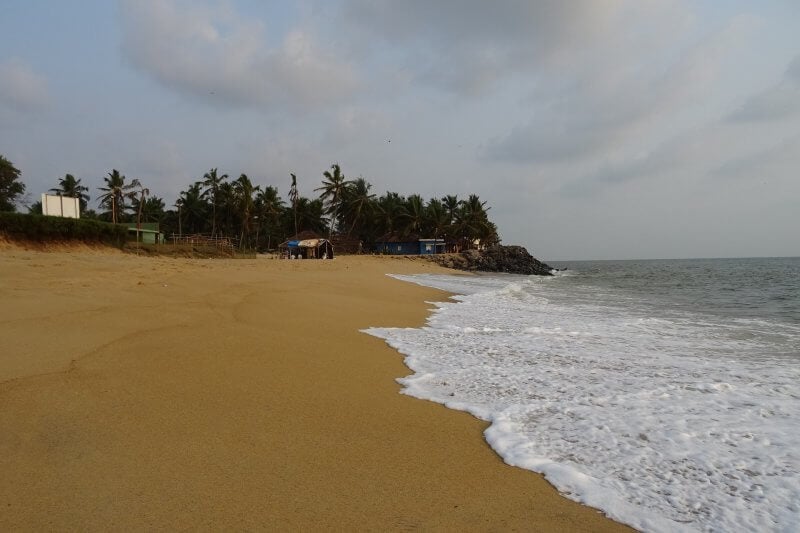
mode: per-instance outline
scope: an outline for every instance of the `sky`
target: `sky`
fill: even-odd
[[[91,188],[92,198],[112,168],[137,179],[171,206],[181,191],[213,167],[235,178],[245,172],[255,184],[276,186],[285,199],[294,172],[302,195],[315,196],[324,171],[337,161],[348,178],[366,177],[376,193],[420,194],[425,198],[476,193],[484,200],[505,244],[522,244],[541,260],[772,256],[800,256],[800,3],[795,1],[525,0],[322,0],[318,1],[204,0],[3,0],[0,19],[0,153],[20,168],[31,202],[70,172]]]

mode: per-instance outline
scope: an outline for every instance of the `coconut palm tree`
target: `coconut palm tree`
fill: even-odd
[[[129,184],[125,183],[126,177],[120,174],[116,169],[112,169],[108,176],[103,178],[107,187],[100,187],[99,190],[106,192],[99,197],[100,206],[107,208],[106,214],[110,216],[112,223],[116,223],[121,220],[125,210],[127,208],[126,201],[135,199],[137,195],[136,189],[140,187],[140,183],[137,179],[133,179]]]
[[[375,208],[375,224],[378,234],[382,235],[395,232],[401,230],[403,222],[407,214],[405,203],[405,198],[394,192],[387,192],[376,201]]]
[[[141,221],[144,223],[150,222],[161,223],[166,213],[164,200],[156,196],[150,196],[148,191],[148,196],[146,197],[141,205]],[[140,209],[139,200],[135,200],[133,204],[133,208],[138,211]]]
[[[299,197],[297,188],[296,175],[291,173],[292,182],[291,187],[289,193],[289,198],[293,208],[294,214],[294,235],[298,235],[298,229],[297,210]]]
[[[207,205],[203,198],[201,182],[194,182],[187,190],[180,193],[179,202],[180,215],[185,224],[188,233],[198,233],[204,231],[206,222],[207,209]]]
[[[467,200],[461,200],[459,209],[456,213],[456,220],[455,225],[457,235],[463,239],[466,248],[471,248],[475,240],[482,237],[487,237],[491,234],[487,211],[491,208],[486,208],[486,202],[481,202],[477,194],[471,194]]]
[[[365,222],[372,213],[375,195],[370,192],[372,185],[366,181],[363,177],[359,177],[344,189],[343,203],[344,207],[343,212],[343,218],[351,222],[348,236],[352,235],[353,231],[356,226]]]
[[[329,232],[331,233],[338,228],[342,211],[342,202],[345,190],[349,184],[342,172],[339,164],[335,163],[331,167],[330,171],[325,171],[323,174],[324,179],[321,187],[315,189],[315,192],[321,191],[319,198],[324,202],[325,207],[325,211],[329,216],[330,221]]]
[[[324,205],[321,199],[317,199],[311,200],[302,196],[297,199],[297,209],[298,231],[301,232],[307,230],[320,234],[325,233],[327,230]]]
[[[432,197],[429,201],[425,209],[425,231],[429,234],[433,234],[434,238],[438,238],[445,235],[449,220],[448,215],[441,200]]]
[[[406,214],[403,218],[403,228],[402,232],[406,236],[414,234],[418,234],[422,231],[425,220],[425,205],[421,196],[417,194],[413,194],[406,198],[405,207]]]
[[[240,245],[244,242],[245,233],[249,235],[252,219],[255,209],[254,196],[259,190],[259,186],[254,186],[246,174],[241,174],[239,178],[233,184],[236,202],[241,220]]]
[[[201,184],[205,188],[203,192],[203,198],[210,198],[212,207],[212,237],[216,235],[217,225],[217,208],[220,203],[220,187],[228,177],[227,173],[219,176],[217,172],[217,168],[212,168],[210,171],[204,174]]]
[[[267,250],[271,249],[271,241],[273,234],[279,223],[280,217],[284,210],[283,202],[280,198],[276,187],[268,186],[257,192],[255,200],[255,210],[258,216],[257,232],[261,227],[266,227],[267,243]],[[256,240],[258,245],[258,236]]]
[[[441,200],[448,217],[448,225],[454,224],[455,220],[455,216],[458,209],[461,203],[456,195],[446,195]]]
[[[220,184],[217,194],[217,198],[219,203],[217,207],[217,234],[220,236],[232,236],[237,234],[240,221],[239,217],[240,213],[239,208],[238,195],[235,189],[233,182],[224,182]]]
[[[76,179],[72,174],[66,174],[65,177],[58,181],[59,187],[50,189],[49,192],[50,192],[63,196],[79,199],[81,213],[85,211],[90,197],[87,193],[89,189],[85,186],[81,185],[81,179]]]
[[[142,187],[140,184],[140,195],[138,200],[137,213],[137,244],[139,240],[139,234],[141,230],[141,224],[142,212],[144,205],[146,196],[150,193],[149,188]]]

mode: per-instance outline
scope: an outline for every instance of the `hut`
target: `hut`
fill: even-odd
[[[165,242],[165,238],[164,234],[160,232],[158,223],[143,223],[139,224],[135,223],[129,223],[124,225],[126,225],[129,235],[138,242],[141,242],[145,244],[160,244]]]
[[[321,237],[313,232],[309,231],[303,231],[279,245],[279,249],[282,257],[302,259],[333,259],[334,255],[333,246],[329,240]]]
[[[445,243],[444,239],[432,238],[421,238],[417,235],[402,236],[395,233],[390,233],[383,236],[376,241],[374,249],[376,253],[390,255],[427,255],[439,253],[443,253],[445,249]]]

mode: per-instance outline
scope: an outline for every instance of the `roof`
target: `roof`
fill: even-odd
[[[414,234],[410,234],[406,236],[402,236],[396,232],[390,232],[376,239],[376,242],[391,243],[396,243],[417,242],[419,239],[419,235]]]
[[[293,248],[297,247],[304,248],[316,248],[320,246],[330,242],[326,239],[322,238],[310,238],[312,239],[307,239],[297,240],[299,239],[289,240],[284,242],[279,245],[280,248],[286,247]]]
[[[138,229],[134,226],[135,227],[129,227],[126,229],[130,232],[146,233],[150,233],[155,234],[161,233],[157,230],[142,228]]]
[[[422,238],[417,234],[410,234],[406,236],[402,236],[396,232],[392,232],[384,235],[377,239],[376,242],[383,243],[414,243],[418,242],[433,243],[439,244],[445,242],[443,238]]]
[[[298,241],[312,239],[318,239],[323,238],[315,232],[308,230],[304,230],[293,236],[288,239],[288,241],[293,241],[297,240]]]

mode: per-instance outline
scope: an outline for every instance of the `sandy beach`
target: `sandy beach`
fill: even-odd
[[[369,326],[420,326],[429,312],[426,302],[448,297],[445,293],[394,280],[384,274],[445,271],[425,261],[374,257],[340,257],[333,261],[205,260],[139,257],[109,250],[74,248],[51,251],[26,250],[4,243],[0,253],[0,530],[151,530],[155,529],[436,530],[613,531],[627,529],[561,496],[539,475],[505,465],[483,440],[484,423],[467,414],[400,394],[396,378],[409,374],[400,355],[380,340],[358,331]]]

